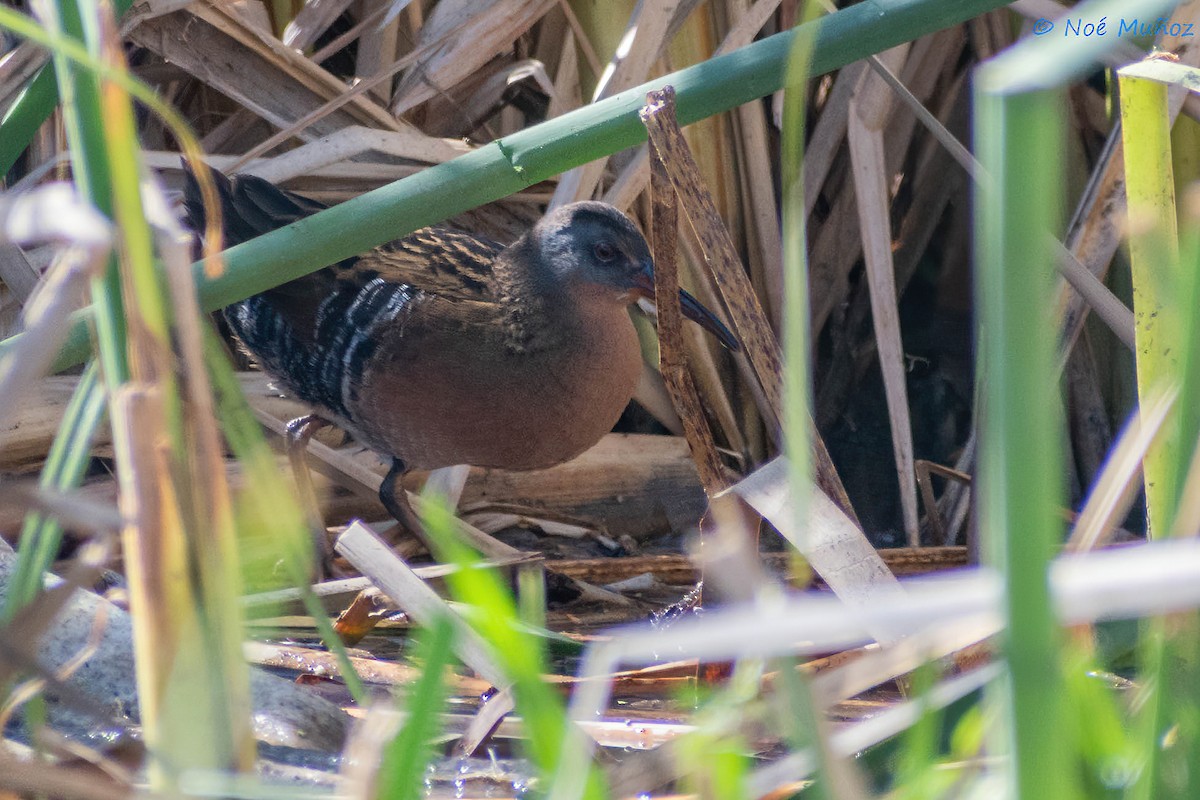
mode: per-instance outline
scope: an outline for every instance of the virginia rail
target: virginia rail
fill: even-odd
[[[608,204],[580,201],[552,211],[510,246],[438,226],[424,229],[227,307],[223,313],[232,329],[265,370],[324,419],[350,432],[359,442],[393,459],[379,495],[387,510],[409,528],[416,520],[398,481],[405,471],[461,464],[516,470],[548,468],[578,456],[609,432],[633,394],[641,369],[640,349],[627,306],[639,298],[653,298],[653,263],[646,241],[628,217]],[[213,171],[222,205],[226,243],[238,244],[319,211],[325,206],[251,175],[228,177]],[[738,345],[726,327],[686,291],[679,292],[684,313],[734,350]],[[189,172],[184,204],[193,230],[203,230],[204,214],[196,182]]]

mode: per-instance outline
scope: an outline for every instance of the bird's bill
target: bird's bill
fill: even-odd
[[[699,325],[710,333],[726,348],[735,352],[740,351],[740,345],[733,334],[716,315],[685,290],[679,289],[679,298],[683,315]],[[654,278],[652,265],[648,263],[638,275],[635,287],[639,295],[653,302],[655,298]]]
[[[740,345],[734,335],[720,320],[716,315],[685,290],[680,289],[679,295],[683,315],[699,325],[716,337],[721,344],[728,349],[735,352],[740,350]]]

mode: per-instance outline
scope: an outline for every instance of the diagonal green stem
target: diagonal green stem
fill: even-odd
[[[459,213],[506,196],[573,167],[641,143],[647,135],[636,114],[649,90],[669,83],[676,88],[678,119],[686,125],[772,93],[784,87],[786,61],[799,30],[775,35],[742,49],[688,68],[491,143],[471,153],[393,183],[297,223],[228,250],[225,275],[215,280],[203,280],[197,267],[201,301],[207,310],[219,308]],[[938,0],[867,0],[802,27],[805,36],[814,36],[811,75],[822,75],[859,59],[930,32],[959,23],[1005,4],[999,0],[964,0],[950,5]],[[77,322],[57,366],[63,368],[79,361],[85,352],[86,334]],[[0,344],[0,356],[7,350],[11,340]]]

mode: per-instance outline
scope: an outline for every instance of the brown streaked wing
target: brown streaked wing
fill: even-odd
[[[381,276],[386,282],[407,284],[451,300],[464,300],[480,302],[495,302],[496,296],[492,264],[504,247],[493,241],[439,227],[430,227],[385,244],[361,256],[351,264],[333,267],[338,279],[363,284]]]

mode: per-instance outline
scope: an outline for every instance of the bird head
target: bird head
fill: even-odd
[[[618,302],[630,303],[640,299],[655,300],[654,263],[647,242],[630,218],[614,207],[602,202],[584,201],[563,206],[549,213],[532,231],[534,242],[545,263],[553,269],[558,280],[565,284],[581,284]],[[736,351],[740,348],[734,336],[718,317],[682,288],[679,293],[682,314],[713,334],[726,348]]]

